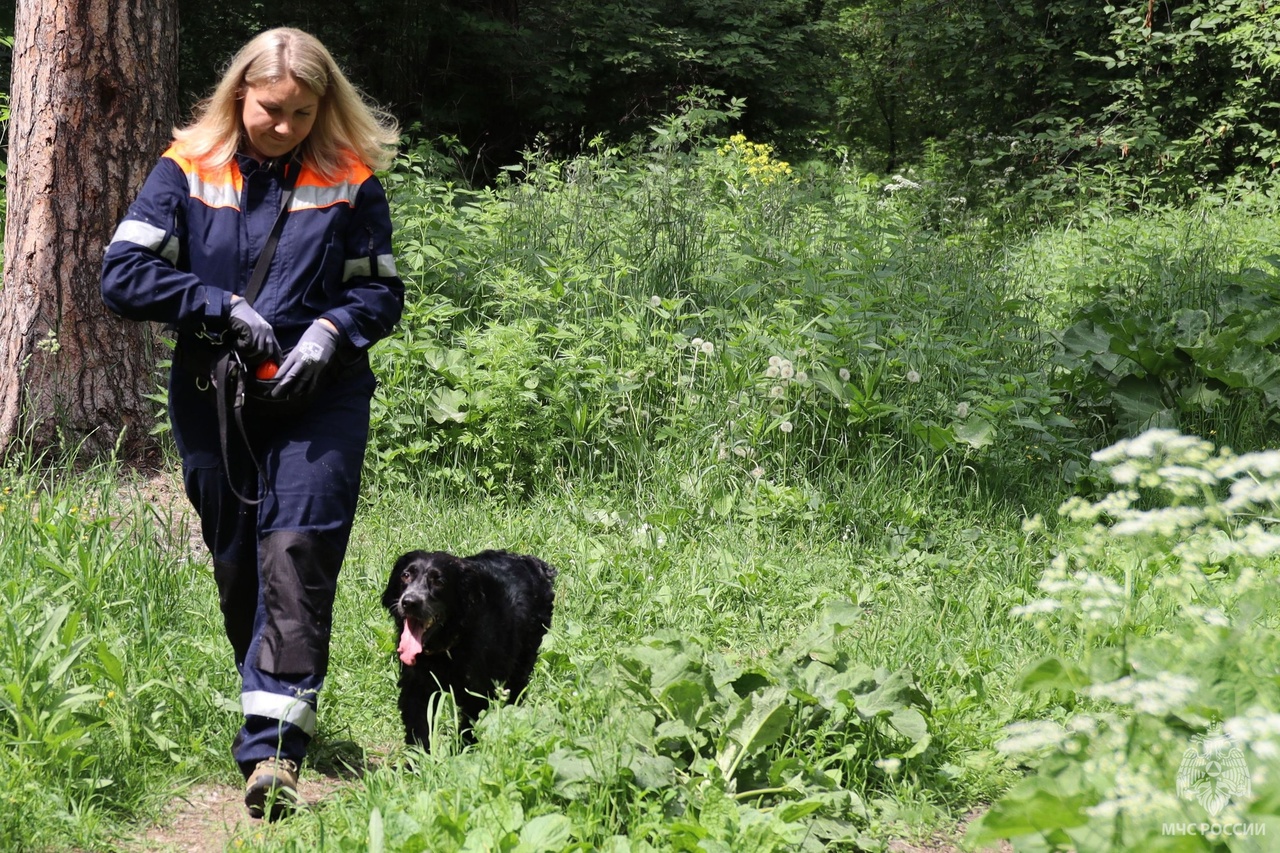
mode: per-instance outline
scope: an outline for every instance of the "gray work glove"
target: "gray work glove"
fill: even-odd
[[[272,392],[272,397],[303,396],[314,390],[322,373],[335,353],[339,339],[339,333],[325,322],[318,319],[305,331],[297,345],[286,357],[278,372],[276,385]]]
[[[232,300],[228,324],[235,337],[235,347],[243,359],[251,364],[267,360],[279,360],[280,348],[270,324],[244,299]]]

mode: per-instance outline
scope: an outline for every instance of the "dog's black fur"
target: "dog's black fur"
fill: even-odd
[[[452,692],[462,717],[461,730],[464,738],[471,740],[471,725],[501,689],[507,692],[507,701],[515,701],[528,684],[543,637],[551,623],[556,569],[536,557],[497,550],[487,550],[464,559],[445,552],[412,551],[401,556],[395,564],[381,601],[396,622],[401,658],[399,706],[406,733],[406,744],[428,746],[431,705],[439,691]]]

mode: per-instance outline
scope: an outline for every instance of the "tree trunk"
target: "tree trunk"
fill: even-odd
[[[0,454],[22,447],[100,453],[118,446],[130,458],[150,448],[149,428],[157,408],[143,396],[158,390],[152,327],[121,320],[107,313],[100,295],[101,260],[112,232],[168,141],[177,113],[177,0],[18,0],[14,41],[3,290],[0,294]]]

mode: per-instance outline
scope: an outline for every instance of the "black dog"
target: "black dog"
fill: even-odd
[[[464,559],[444,552],[411,551],[397,559],[381,601],[395,620],[400,639],[398,651],[401,662],[399,707],[406,732],[406,744],[427,746],[431,702],[440,691],[452,692],[462,716],[461,730],[465,739],[471,740],[471,725],[502,688],[507,692],[507,701],[515,701],[528,684],[543,636],[551,624],[556,570],[538,558],[496,550],[487,550]]]

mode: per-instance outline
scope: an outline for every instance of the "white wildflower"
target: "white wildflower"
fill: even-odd
[[[1194,529],[1204,518],[1204,511],[1198,507],[1182,506],[1184,507],[1167,507],[1133,513],[1112,527],[1112,534],[1119,536],[1125,536],[1149,534],[1168,537],[1186,531]]]
[[[650,298],[649,303],[653,308],[657,308],[661,307],[662,303],[661,297],[655,295]]]
[[[1062,608],[1062,603],[1058,600],[1047,598],[1032,600],[1026,604],[1016,606],[1010,609],[1010,615],[1017,617],[1026,617],[1042,615],[1054,612]]]
[[[1235,477],[1243,474],[1252,474],[1264,478],[1273,478],[1280,474],[1280,450],[1268,450],[1242,454],[1227,461],[1220,467],[1219,475],[1225,478]]]
[[[779,366],[779,374],[782,379],[786,380],[792,378],[794,375],[794,367],[791,361],[784,359]]]
[[[793,429],[793,424],[789,421],[784,421],[778,426],[779,430],[785,434],[791,433]]]
[[[913,384],[921,382],[921,377],[920,373],[913,369],[908,371],[905,378],[908,382]]]
[[[850,371],[846,368],[840,368],[838,372],[838,376],[842,382],[848,382],[851,377]]]
[[[1017,722],[1007,725],[1004,731],[1004,737],[994,745],[998,751],[1007,755],[1016,756],[1030,755],[1052,748],[1058,747],[1068,734],[1061,724],[1053,721],[1041,720]]]
[[[1131,818],[1143,815],[1156,815],[1180,812],[1181,805],[1175,795],[1160,789],[1152,783],[1152,771],[1143,765],[1135,768],[1122,765],[1116,769],[1114,785],[1106,798],[1094,805],[1086,808],[1085,812],[1091,816],[1108,820],[1113,819],[1122,812]]]
[[[1093,685],[1084,691],[1091,697],[1130,707],[1140,713],[1159,716],[1182,709],[1198,687],[1198,682],[1190,677],[1161,671],[1153,679],[1140,679],[1128,676],[1112,682]]]
[[[703,341],[701,345],[701,352],[706,355],[711,355],[714,353],[715,349],[713,342],[709,341]]]
[[[1274,741],[1280,738],[1280,714],[1268,711],[1264,708],[1255,705],[1248,708],[1243,715],[1230,718],[1223,723],[1223,729],[1226,735],[1237,742],[1249,743],[1252,747],[1255,741]]]
[[[1137,465],[1130,461],[1125,461],[1116,465],[1111,469],[1110,474],[1113,481],[1121,485],[1130,485],[1136,483],[1142,473],[1142,469]]]

